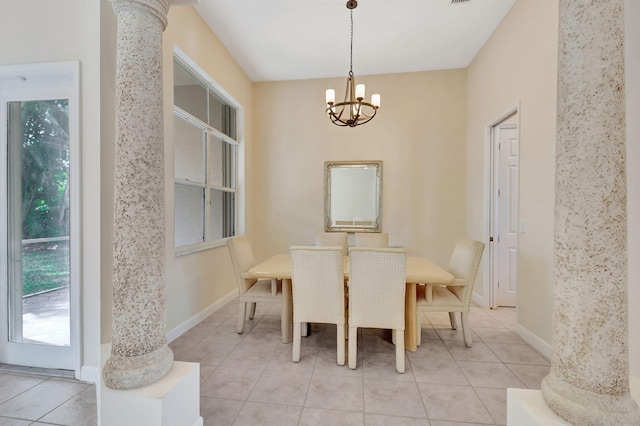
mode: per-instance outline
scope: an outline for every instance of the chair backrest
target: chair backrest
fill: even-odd
[[[362,327],[385,328],[404,330],[404,320],[406,277],[406,254],[403,248],[373,248],[351,247],[349,253],[349,326]]]
[[[348,253],[348,236],[346,232],[325,232],[317,234],[315,242],[315,246],[339,246],[343,248],[343,254],[345,257]]]
[[[477,273],[482,256],[485,244],[479,241],[464,239],[460,239],[455,246],[450,261],[448,270],[456,279],[458,286],[448,286],[447,288],[457,296],[462,302],[464,306],[468,306],[470,302]],[[460,286],[461,281],[465,281],[464,285]]]
[[[363,247],[384,248],[388,247],[388,233],[355,233],[354,243],[356,247]]]
[[[245,236],[239,236],[227,240],[227,244],[235,273],[240,296],[241,296],[258,280],[249,278],[244,278],[242,275],[255,265],[254,257],[252,251],[249,241]]]
[[[345,316],[344,260],[343,262],[342,246],[290,246],[292,270],[293,322],[309,322],[332,323],[344,326]]]

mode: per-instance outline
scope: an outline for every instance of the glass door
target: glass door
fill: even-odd
[[[69,96],[64,96],[64,90],[44,90],[40,87],[33,90],[4,90],[0,99],[3,124],[2,134],[4,154],[2,171],[5,177],[3,184],[6,211],[2,211],[5,239],[2,283],[0,290],[2,294],[0,344],[0,363],[49,368],[74,369],[74,363],[72,322],[75,314],[71,308],[71,297],[76,290],[71,278],[72,262],[76,261],[71,255],[71,176]]]

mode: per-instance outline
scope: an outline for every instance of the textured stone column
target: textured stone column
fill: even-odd
[[[640,425],[638,406],[630,397],[629,386],[626,221],[624,47],[624,0],[560,0],[556,167],[555,222],[555,286],[553,320],[553,359],[550,373],[542,382],[542,392],[545,402],[559,416],[576,425]]]
[[[115,191],[113,312],[113,333],[111,354],[104,367],[103,376],[106,386],[115,389],[128,389],[140,387],[153,383],[168,373],[172,366],[173,354],[166,342],[165,307],[165,249],[163,105],[162,88],[162,35],[167,23],[166,17],[170,4],[169,0],[112,0],[117,19]]]

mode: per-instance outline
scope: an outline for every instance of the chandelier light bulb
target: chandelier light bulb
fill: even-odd
[[[356,95],[355,95],[357,100],[361,100],[364,99],[365,95],[365,85],[363,84],[357,84],[356,87]]]
[[[380,107],[380,94],[373,94],[371,98],[371,104],[375,107]]]
[[[335,103],[335,90],[333,89],[327,89],[326,92],[326,103],[329,105],[333,105],[331,104]]]

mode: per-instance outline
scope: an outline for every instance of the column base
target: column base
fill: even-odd
[[[567,426],[571,424],[553,412],[545,402],[541,390],[525,389],[515,389],[509,388],[507,391],[507,426]],[[640,405],[640,380],[632,377],[630,381],[631,398]],[[612,418],[611,423],[602,423],[605,424],[615,424]]]
[[[141,356],[129,357],[120,357],[113,354],[107,359],[103,369],[103,380],[107,387],[114,389],[133,389],[143,387],[151,384],[160,379],[167,374],[172,367],[173,358],[173,354],[170,348],[166,345],[153,352]]]
[[[200,391],[199,363],[173,362],[170,372],[160,380],[148,386],[130,390],[116,390],[108,388],[103,384],[101,388],[101,424],[106,425],[131,426],[203,426],[203,419],[200,415]]]

